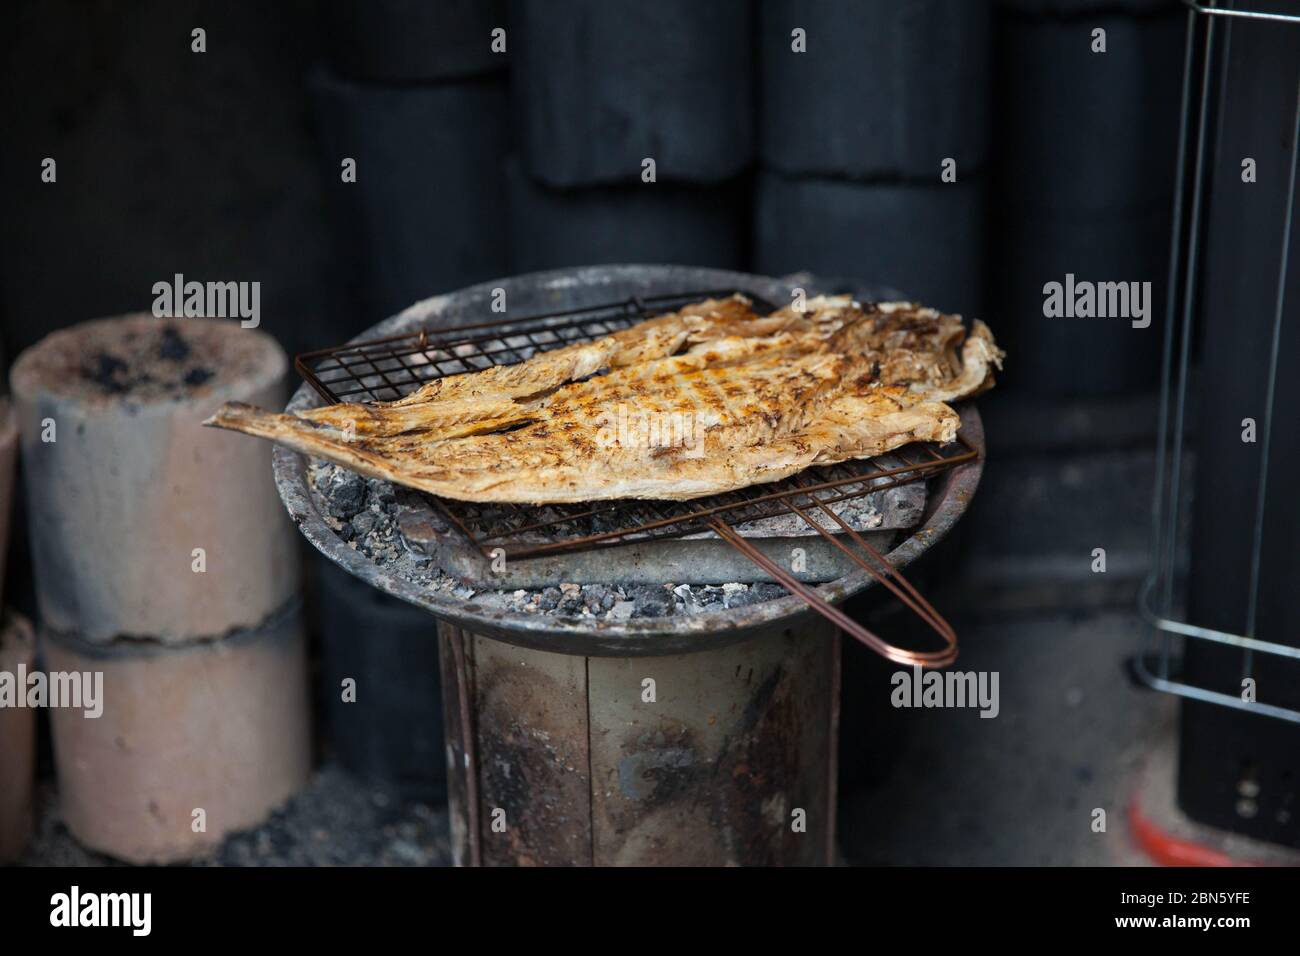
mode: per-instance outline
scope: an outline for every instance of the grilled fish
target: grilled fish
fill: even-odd
[[[396,402],[337,404],[288,416],[230,402],[204,424],[261,436],[365,474],[449,498],[483,502],[557,503],[619,498],[689,499],[785,478],[810,466],[870,457],[914,441],[952,442],[959,415],[945,403],[989,389],[1003,357],[986,325],[976,320],[968,331],[960,319],[911,303],[860,304],[847,297],[818,297],[760,318],[743,295],[697,303],[595,340],[540,353],[523,362],[434,379]]]

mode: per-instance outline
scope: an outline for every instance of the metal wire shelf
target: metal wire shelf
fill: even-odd
[[[1300,15],[1241,9],[1183,0],[1188,9],[1186,46],[1163,359],[1156,481],[1154,496],[1151,570],[1140,593],[1139,606],[1159,647],[1135,660],[1138,677],[1152,689],[1300,724],[1300,709],[1253,700],[1187,682],[1175,674],[1174,639],[1199,640],[1242,649],[1242,675],[1252,675],[1255,654],[1300,661],[1300,647],[1261,639],[1256,635],[1270,455],[1280,348],[1300,152],[1300,77],[1297,77],[1295,113],[1290,132],[1290,156],[1271,332],[1260,450],[1260,467],[1251,532],[1251,561],[1245,621],[1241,633],[1206,627],[1178,618],[1176,594],[1180,548],[1180,504],[1183,499],[1187,451],[1185,444],[1193,320],[1196,313],[1203,212],[1207,175],[1207,144],[1210,139],[1210,64],[1216,38],[1216,21],[1250,21],[1300,25]],[[1189,191],[1189,155],[1195,142]],[[1199,99],[1193,112],[1193,92]],[[1190,197],[1190,212],[1183,206]]]

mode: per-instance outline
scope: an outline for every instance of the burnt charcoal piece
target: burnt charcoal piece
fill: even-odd
[[[552,611],[557,608],[563,595],[559,588],[553,587],[548,587],[541,592],[538,602],[539,608],[544,611]]]
[[[744,190],[741,182],[706,188],[657,183],[599,187],[576,191],[554,191],[527,180],[515,163],[509,164],[512,265],[514,273],[578,265],[625,262],[674,263],[737,269],[746,265]]]
[[[130,389],[130,383],[124,379],[128,370],[127,362],[104,351],[93,356],[90,361],[82,370],[83,376],[92,381],[109,393],[121,393]]]
[[[363,537],[373,532],[379,520],[377,515],[369,511],[365,511],[355,515],[351,521],[351,530],[354,538]]]
[[[184,385],[195,387],[202,385],[212,378],[215,373],[211,369],[200,367],[196,367],[188,369],[183,378]]]
[[[999,193],[1007,204],[1061,212],[1095,213],[1102,210],[1131,209],[1154,196],[1172,194],[1186,18],[1174,13],[1146,18],[1104,16],[1056,21],[1034,21],[1011,17],[1000,22],[997,39],[1000,164],[1001,178]],[[1091,31],[1098,27],[1106,29],[1107,53],[1091,53]]]
[[[360,86],[318,72],[312,82],[314,100],[324,139],[327,194],[339,214],[342,261],[357,260],[363,309],[372,316],[387,315],[428,296],[507,273],[506,208],[500,158],[506,151],[507,96],[504,81],[477,81],[418,88],[387,88]],[[345,157],[357,160],[355,183],[341,181],[341,163]]]
[[[506,0],[332,0],[327,7],[331,62],[337,72],[354,80],[384,82],[423,82],[468,76],[506,69],[508,56],[491,51],[491,30],[507,27]]]
[[[317,563],[322,665],[328,745],[344,768],[361,777],[396,784],[408,798],[434,802],[444,798],[446,774],[442,729],[442,709],[435,619],[426,612],[387,595],[344,572],[326,560]],[[356,681],[356,700],[342,701],[342,682],[349,677]]]
[[[768,0],[760,4],[759,42],[762,124],[759,151],[763,164],[790,173],[863,178],[885,176],[939,178],[943,158],[956,158],[960,175],[980,169],[987,155],[990,93],[990,7],[971,0],[927,0],[900,4],[897,0]],[[806,52],[793,52],[792,30],[805,30]]]
[[[159,347],[159,357],[165,360],[176,361],[181,361],[187,358],[191,352],[191,347],[175,327],[170,325],[163,328],[161,335]]]
[[[980,317],[983,301],[981,277],[984,203],[983,182],[969,177],[953,184],[872,184],[820,179],[793,179],[769,172],[759,177],[755,219],[755,271],[776,276],[801,269],[852,276],[903,290],[907,296],[944,311]]]
[[[555,188],[640,180],[642,160],[653,157],[659,181],[716,182],[732,177],[748,164],[753,151],[751,51],[751,6],[746,0],[658,0],[652,3],[612,3],[607,0],[571,0],[560,9],[546,2],[515,2],[511,8],[511,79],[526,168],[533,177]]]
[[[342,469],[336,469],[334,480],[321,488],[328,512],[334,517],[343,520],[351,519],[365,506],[367,488],[366,479],[356,473]]]
[[[1032,361],[1008,363],[1004,381],[1011,387],[1025,387],[1040,394],[1067,396],[1109,394],[1155,386],[1159,373],[1159,354],[1164,322],[1171,206],[1158,198],[1130,211],[1107,211],[1090,216],[1078,214],[1056,216],[1028,210],[1005,210],[994,315],[1007,329],[1008,352],[1033,357]],[[1151,282],[1150,327],[1133,329],[1130,318],[1045,317],[1043,286],[1049,282],[1065,283],[1068,272],[1078,281]]]

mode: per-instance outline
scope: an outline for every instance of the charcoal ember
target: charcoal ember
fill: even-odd
[[[657,0],[653,3],[611,3],[606,0],[569,0],[561,16],[551,4],[519,1],[512,6],[511,76],[518,127],[523,131],[525,164],[531,176],[553,187],[574,187],[619,181],[639,183],[643,158],[655,158],[658,180],[715,183],[739,173],[750,162],[753,146],[751,7],[747,0]]]
[[[507,151],[507,95],[505,82],[483,81],[412,87],[364,87],[317,71],[310,83],[325,149],[327,196],[337,215],[340,235],[353,244],[345,258],[357,261],[357,275],[343,277],[358,288],[362,306],[371,314],[388,315],[427,296],[509,273],[508,246],[502,224],[508,219],[500,159]],[[346,157],[357,160],[356,182],[341,182],[341,161]]]
[[[536,601],[537,595],[524,589],[518,589],[510,594],[510,604],[517,609],[531,610],[536,610],[537,606]]]
[[[667,596],[656,598],[650,598],[640,601],[634,602],[634,608],[630,616],[632,618],[657,617],[671,616],[675,610],[675,604]]]
[[[126,391],[130,386],[126,379],[128,366],[125,361],[107,352],[100,352],[91,357],[89,362],[82,370],[84,376],[108,392],[117,393]]]
[[[190,345],[174,325],[165,325],[162,330],[159,343],[158,354],[161,359],[172,361],[181,361],[189,357],[192,350]]]
[[[624,589],[634,606],[629,616],[633,618],[669,616],[674,613],[676,606],[671,592],[662,587],[654,585],[627,585]]]
[[[674,588],[672,593],[678,612],[691,614],[698,613],[703,609],[700,599],[690,586],[683,584]]]
[[[367,502],[375,506],[385,509],[396,501],[396,492],[392,484],[381,479],[367,479]]]
[[[711,586],[704,586],[697,589],[695,593],[696,599],[702,608],[710,610],[715,609],[714,606],[723,601],[725,592],[723,587]]]
[[[610,586],[602,584],[583,585],[582,592],[584,604],[592,613],[603,613],[611,609],[617,600],[617,596]]]
[[[1110,15],[1061,20],[1007,19],[999,25],[997,96],[1001,179],[999,193],[1010,206],[1094,216],[1104,211],[1125,210],[1171,194],[1179,112],[1170,105],[1179,102],[1186,18],[1177,12],[1150,17]],[[1108,46],[1104,55],[1091,52],[1091,30],[1105,28]]]
[[[533,182],[513,162],[506,165],[510,189],[511,251],[515,271],[522,272],[589,264],[625,262],[674,263],[740,269],[747,264],[747,239],[743,211],[749,193],[738,181],[706,189],[662,183],[590,188],[576,191],[555,191]]]
[[[608,586],[597,584],[590,584],[586,585],[582,585],[580,589],[585,604],[589,607],[598,607],[601,599],[608,590]]]
[[[567,594],[562,596],[556,609],[557,613],[570,616],[579,615],[587,608],[580,594]]]
[[[980,169],[986,159],[989,139],[990,67],[990,4],[968,0],[855,0],[766,0],[760,4],[759,42],[762,126],[759,150],[764,165],[789,173],[860,178],[891,176],[923,177],[938,182],[945,157],[957,159],[959,175]],[[793,52],[791,34],[796,27],[806,31],[806,53]]]
[[[730,608],[736,606],[742,606],[746,596],[751,589],[746,585],[741,583],[727,583],[722,586],[723,595],[722,600],[724,608]]]
[[[363,537],[372,533],[375,529],[378,522],[378,516],[369,511],[364,511],[355,515],[351,520],[351,528],[354,535],[359,537]]]
[[[393,83],[410,83],[470,76],[506,69],[508,55],[491,51],[491,30],[508,27],[506,0],[439,0],[435,4],[422,0],[332,0],[327,9],[330,60],[338,72],[352,79]]]
[[[320,487],[327,509],[332,516],[342,520],[351,519],[364,507],[367,487],[365,479],[361,475],[336,467],[328,480]]]
[[[797,179],[766,172],[759,177],[755,215],[756,271],[779,276],[814,262],[819,269],[851,275],[905,290],[907,295],[941,310],[980,316],[983,308],[984,189],[980,180],[971,176],[950,184],[859,183],[824,179]]]
[[[778,584],[766,583],[756,583],[741,591],[734,591],[725,603],[728,608],[741,607],[778,599],[786,595],[785,589]]]

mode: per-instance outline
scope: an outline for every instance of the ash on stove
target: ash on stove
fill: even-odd
[[[387,567],[417,585],[518,612],[574,618],[592,618],[615,621],[639,618],[716,612],[784,597],[787,591],[779,585],[770,583],[706,585],[676,584],[564,584],[543,588],[514,589],[509,591],[474,588],[445,573],[423,552],[407,545],[398,529],[396,488],[387,481],[371,479],[328,462],[312,460],[308,475],[326,524],[353,548],[381,566]]]

